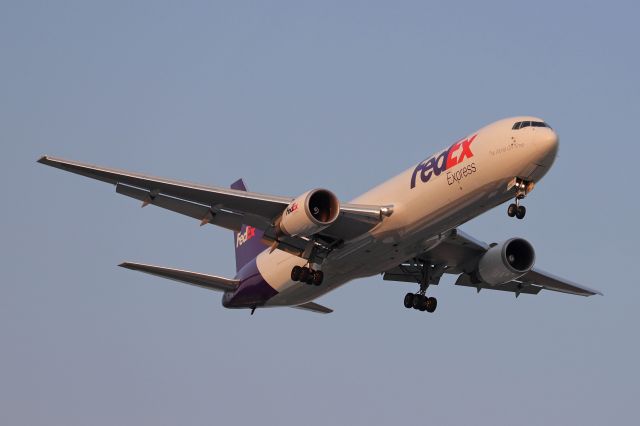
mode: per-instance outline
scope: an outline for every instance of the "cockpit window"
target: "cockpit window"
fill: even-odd
[[[520,122],[516,122],[511,129],[516,130],[521,129],[527,127],[541,127],[552,128],[548,124],[544,122],[532,121],[524,121]]]

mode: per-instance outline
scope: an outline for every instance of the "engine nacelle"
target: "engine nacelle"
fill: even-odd
[[[527,241],[521,238],[512,238],[490,248],[481,258],[478,264],[477,272],[477,278],[486,283],[492,285],[496,285],[503,284],[520,277],[530,271],[534,264],[535,260],[535,252],[532,245]]]
[[[291,236],[301,236],[308,237],[331,225],[337,218],[340,212],[340,206],[339,201],[333,193],[324,189],[316,189],[304,193],[291,202],[282,214],[279,226],[281,231],[285,234]]]

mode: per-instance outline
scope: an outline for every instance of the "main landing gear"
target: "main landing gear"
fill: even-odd
[[[404,298],[404,304],[405,308],[410,309],[412,308],[420,311],[434,313],[437,307],[437,299],[434,297],[430,297],[426,296],[426,291],[430,283],[438,284],[440,278],[443,272],[443,268],[424,263],[421,264],[416,258],[415,264],[421,268],[420,288],[417,293],[407,293]]]
[[[426,311],[430,313],[435,312],[437,305],[437,299],[434,297],[428,297],[420,292],[415,294],[413,293],[407,293],[404,298],[404,306],[409,309],[410,308],[416,309],[420,311]]]
[[[507,213],[509,217],[515,217],[518,219],[523,219],[526,214],[526,208],[520,204],[520,200],[524,199],[528,193],[532,190],[534,186],[534,182],[524,180],[516,177],[513,181],[513,185],[516,189],[515,203],[512,203],[508,206]]]
[[[291,273],[291,279],[296,282],[302,282],[310,285],[314,285],[318,286],[322,284],[323,279],[324,275],[322,271],[316,270],[306,266],[302,267],[297,265],[292,268]]]

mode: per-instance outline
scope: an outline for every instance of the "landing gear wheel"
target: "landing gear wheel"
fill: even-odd
[[[421,311],[425,311],[426,309],[426,303],[427,299],[426,296],[419,294],[415,294],[413,300],[413,308],[418,310]]]
[[[302,271],[302,267],[298,266],[294,266],[291,271],[291,277],[292,281],[296,282],[300,280],[301,273]]]
[[[414,294],[413,301],[412,305],[414,309],[419,310],[422,303],[422,298],[423,296],[419,294]]]
[[[302,282],[306,282],[309,277],[310,273],[310,272],[309,268],[305,267],[301,267],[301,271],[299,277],[299,281]]]
[[[313,285],[314,283],[314,274],[312,273],[310,273],[305,283],[309,285]]]
[[[524,218],[526,213],[526,209],[525,207],[521,205],[522,206],[518,206],[515,214],[517,218],[518,219],[522,219]]]
[[[407,293],[404,298],[404,304],[405,308],[409,309],[413,307],[414,295],[413,293]]]
[[[428,306],[428,299],[426,296],[422,296],[421,299],[422,299],[419,307],[418,310],[422,312],[426,311]]]
[[[507,213],[509,217],[513,217],[516,216],[518,210],[518,206],[515,204],[513,203],[508,206],[508,208]]]
[[[429,297],[431,298],[427,298],[426,307],[426,311],[430,313],[436,312],[435,311],[437,307],[437,299],[433,297]]]
[[[324,275],[322,271],[314,271],[312,275],[312,284],[318,286],[322,284],[323,278]]]

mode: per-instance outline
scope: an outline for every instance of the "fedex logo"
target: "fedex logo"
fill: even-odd
[[[410,186],[411,189],[415,187],[418,174],[420,175],[420,180],[424,183],[428,182],[434,174],[438,176],[443,172],[457,165],[462,163],[465,159],[474,157],[471,148],[471,143],[476,139],[476,134],[467,139],[460,140],[438,155],[423,161],[416,167],[412,175]]]
[[[295,203],[293,203],[289,206],[286,208],[286,212],[285,212],[287,215],[292,213],[298,209],[298,205],[296,201]]]
[[[256,228],[251,226],[247,225],[244,231],[245,232],[240,232],[237,234],[236,241],[236,248],[239,247],[255,236]]]

